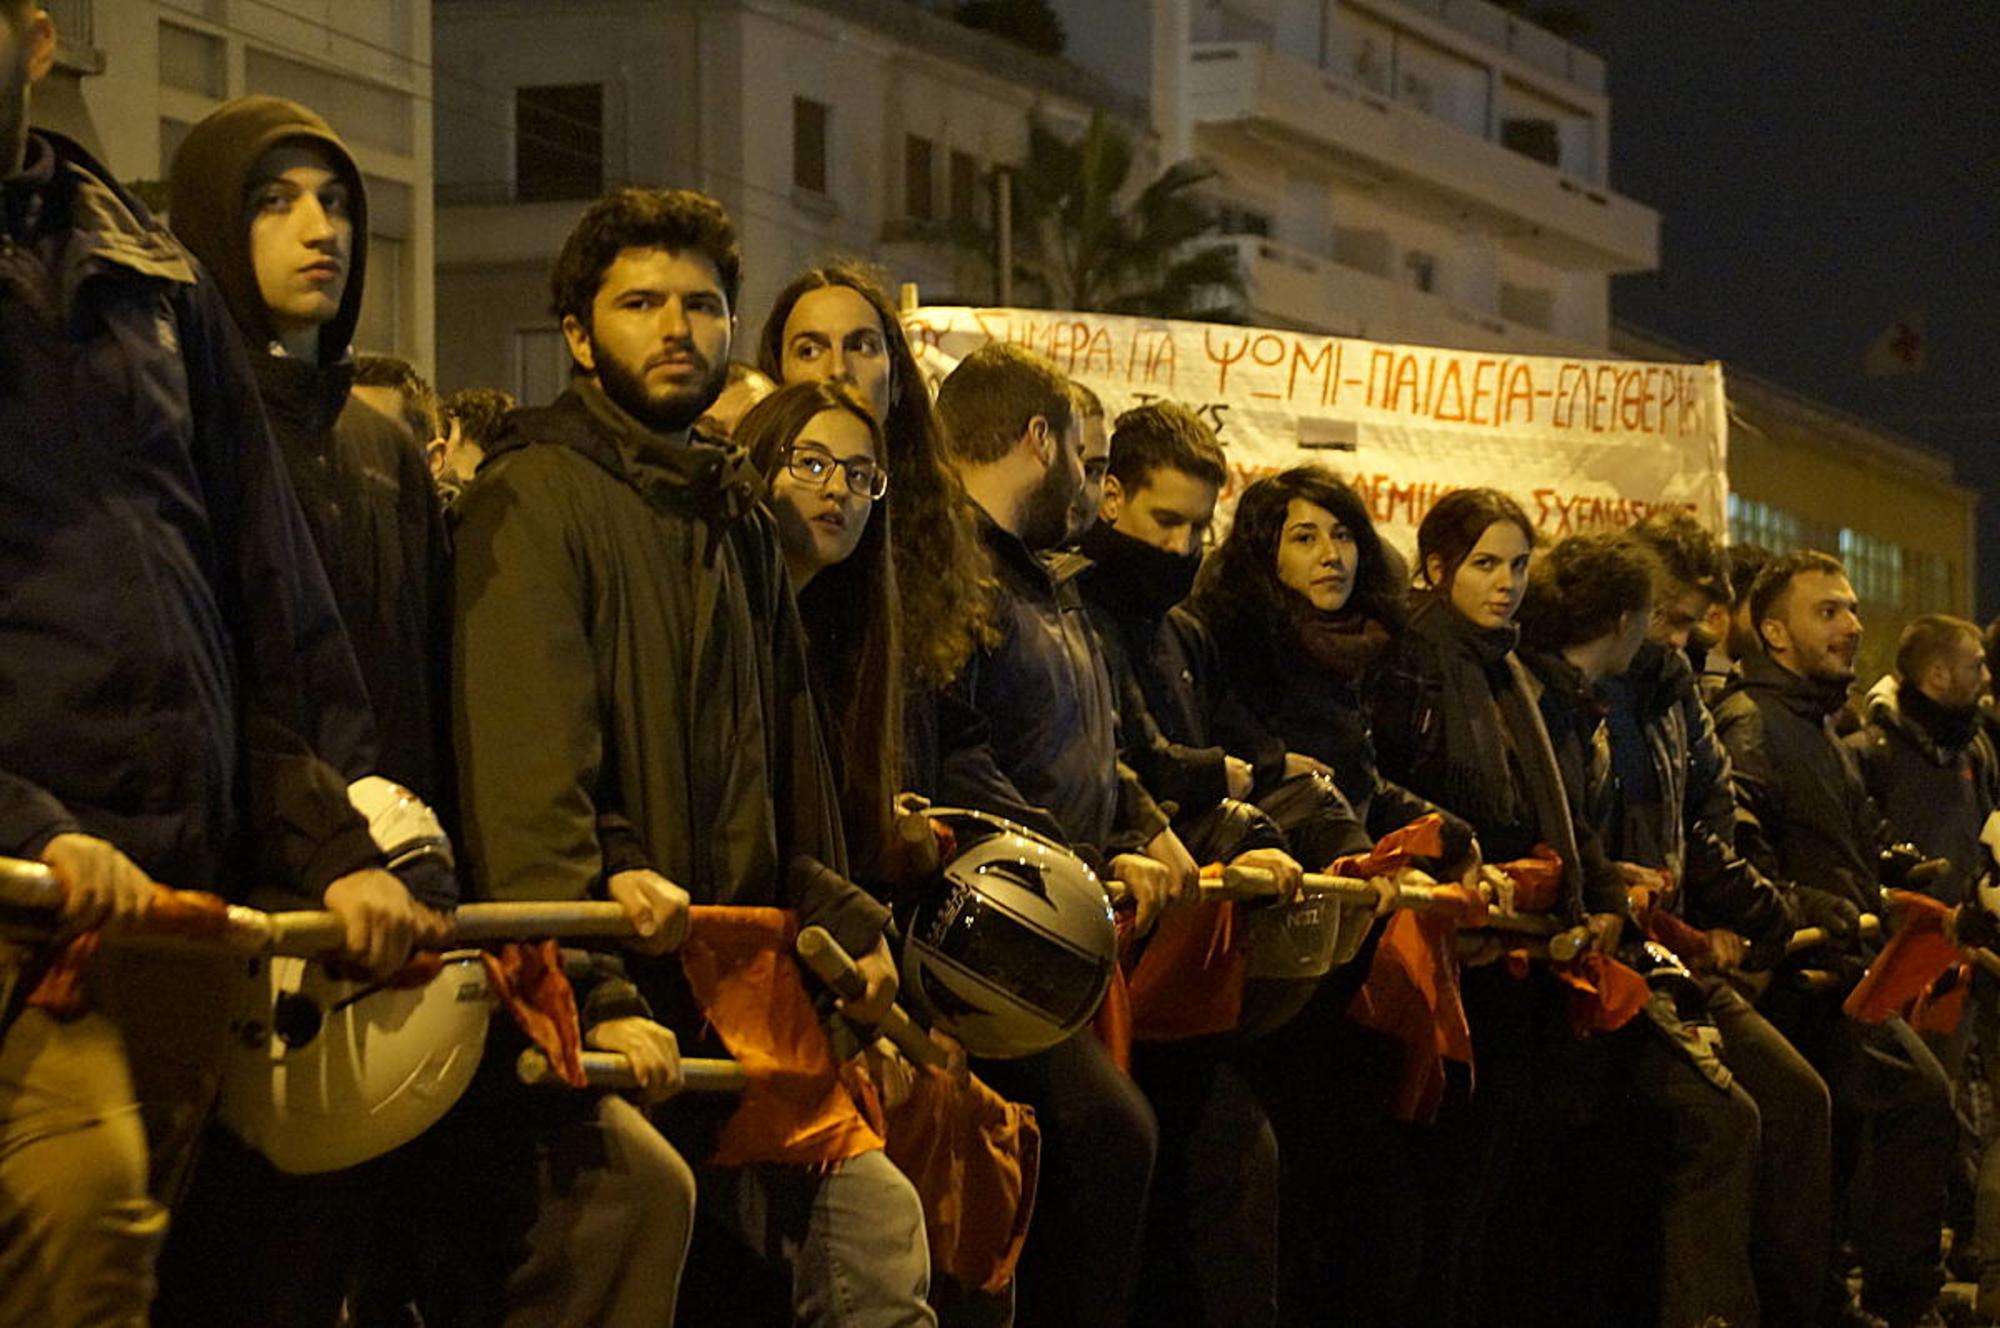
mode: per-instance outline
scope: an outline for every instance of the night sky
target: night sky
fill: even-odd
[[[1981,491],[1979,609],[1983,620],[2000,611],[2000,4],[1987,0],[1821,0],[1583,0],[1594,29],[1575,40],[1603,55],[1610,65],[1612,185],[1662,213],[1661,271],[1614,281],[1614,314],[1932,446],[1954,458],[1960,481]],[[1860,370],[1863,353],[1880,333],[1911,311],[1924,317],[1927,368],[1915,377],[1869,378]]]

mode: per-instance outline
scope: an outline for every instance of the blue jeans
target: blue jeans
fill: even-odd
[[[878,1149],[824,1170],[774,1165],[704,1169],[699,1176],[700,1203],[708,1218],[733,1230],[763,1258],[790,1270],[792,1322],[819,1328],[935,1328],[936,1319],[926,1300],[930,1276],[926,1235],[919,1196],[907,1178]]]

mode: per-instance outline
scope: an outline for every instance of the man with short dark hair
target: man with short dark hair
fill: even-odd
[[[139,202],[72,141],[28,128],[29,89],[54,63],[57,34],[46,12],[20,0],[0,2],[0,530],[0,696],[0,854],[46,861],[66,895],[62,925],[72,932],[136,920],[151,907],[153,880],[242,900],[255,885],[338,909],[350,925],[350,957],[389,971],[404,962],[415,930],[381,926],[365,902],[402,891],[346,794],[345,768],[374,744],[356,666],[218,286]],[[68,1018],[25,1001],[51,956],[0,946],[0,1322],[57,1325],[146,1324],[156,1253],[220,1074],[237,964],[103,948],[90,969],[92,1008]]]
[[[1035,828],[1069,844],[1137,899],[1142,930],[1163,906],[1194,891],[1194,863],[1138,780],[1118,759],[1117,707],[1111,680],[1070,569],[1061,575],[1042,557],[1062,542],[1083,477],[1080,419],[1068,382],[1049,362],[1020,347],[995,342],[971,352],[944,381],[937,402],[954,466],[977,507],[979,528],[996,570],[999,643],[975,654],[952,690],[990,728],[990,746],[945,755],[945,781],[933,793],[947,804],[993,806],[996,795],[1010,815],[1031,817]],[[1045,1136],[1039,1208],[1021,1262],[1018,1294],[1025,1321],[1108,1325],[1125,1323],[1137,1269],[1141,1230],[1157,1149],[1157,1125],[1144,1099],[1087,1030],[1039,1057],[983,1065],[979,1073],[1002,1095],[1035,1106]]]
[[[717,437],[728,438],[745,414],[762,399],[777,389],[773,380],[748,362],[732,359],[728,365],[724,387],[699,423],[701,428]]]
[[[455,692],[467,840],[476,892],[492,898],[617,898],[660,943],[680,926],[687,902],[795,909],[801,926],[824,925],[860,963],[867,992],[840,1005],[863,1026],[880,1019],[897,992],[883,908],[848,880],[838,802],[809,685],[805,640],[756,468],[744,453],[693,430],[722,387],[733,337],[741,258],[732,221],[716,200],[695,192],[623,189],[592,205],[566,240],[552,275],[552,296],[574,364],[569,390],[548,407],[516,411],[460,505]],[[771,1165],[701,1168],[708,1224],[783,1265],[796,1323],[932,1324],[922,1209],[912,1186],[878,1148],[817,1169]],[[639,989],[680,1037],[700,1037],[703,1022],[672,956],[628,958]],[[670,1307],[675,1259],[651,1267],[611,1243],[590,1253],[605,1275]],[[663,1123],[699,1157],[717,1117],[681,1103]],[[465,1139],[467,1174],[477,1173],[479,1139]],[[620,1018],[622,1041],[646,1030]],[[604,1322],[573,1311],[562,1322]]]
[[[381,354],[357,354],[354,358],[353,392],[355,396],[384,416],[402,423],[420,449],[427,449],[444,431],[441,400],[435,390],[409,361],[396,356]]]
[[[1084,473],[1083,482],[1073,503],[1066,546],[1074,546],[1096,521],[1109,461],[1110,442],[1104,405],[1095,391],[1081,382],[1072,380],[1071,385],[1081,426],[1081,452]]]
[[[474,388],[453,393],[441,402],[443,425],[440,437],[427,449],[427,461],[450,511],[465,486],[472,481],[490,446],[500,437],[506,415],[518,406],[514,396],[498,389]]]
[[[1800,922],[1826,928],[1834,941],[1808,961],[1841,977],[1832,991],[1801,989],[1783,970],[1764,1001],[1766,1013],[1823,1076],[1834,1093],[1835,1185],[1863,1265],[1863,1306],[1898,1327],[1933,1323],[1946,1178],[1956,1130],[1948,1083],[1933,1057],[1894,1023],[1865,1029],[1842,1016],[1839,1003],[1873,951],[1858,935],[1857,914],[1881,911],[1878,853],[1886,843],[1880,816],[1871,803],[1854,752],[1832,736],[1826,721],[1846,701],[1862,631],[1857,598],[1839,559],[1811,550],[1775,557],[1760,571],[1750,593],[1750,614],[1762,649],[1743,659],[1715,705],[1715,725],[1732,758],[1743,852],[1769,877],[1793,881],[1792,898]]]
[[[1726,603],[1711,607],[1704,634],[1714,639],[1703,659],[1696,661],[1702,699],[1711,706],[1727,681],[1736,662],[1759,651],[1756,633],[1750,621],[1749,599],[1758,574],[1773,555],[1760,545],[1740,543],[1727,546],[1726,555],[1730,596]]]

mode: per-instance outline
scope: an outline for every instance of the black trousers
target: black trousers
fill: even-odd
[[[1015,1306],[1021,1324],[1124,1326],[1138,1273],[1142,1232],[1160,1136],[1154,1113],[1138,1087],[1116,1067],[1092,1030],[1087,1028],[1050,1051],[1015,1061],[974,1061],[973,1070],[1000,1095],[1035,1108],[1042,1135],[1041,1169],[1035,1213],[1017,1273]]]
[[[1133,1321],[1227,1328],[1267,1328],[1277,1320],[1278,1144],[1263,1107],[1218,1040],[1203,1039],[1180,1043],[1141,1045],[1134,1050],[1133,1075],[1157,1113],[1160,1142]]]
[[[1833,1180],[1838,1224],[1835,1231],[1852,1239],[1862,1261],[1864,1306],[1890,1319],[1906,1317],[1933,1300],[1941,1286],[1940,1233],[1945,1213],[1947,1178],[1959,1135],[1947,1076],[1912,1032],[1893,1023],[1866,1027],[1843,1016],[1839,997],[1774,989],[1766,1001],[1766,1013],[1821,1074],[1833,1094]]]

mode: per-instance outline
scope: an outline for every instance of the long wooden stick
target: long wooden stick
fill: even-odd
[[[1244,866],[1225,867],[1216,897],[1242,899],[1272,898],[1277,895],[1276,875],[1264,869]],[[1567,930],[1559,919],[1537,914],[1507,913],[1490,909],[1480,929],[1554,938]],[[1374,887],[1364,879],[1306,872],[1302,886],[1306,893],[1334,896],[1372,905],[1380,897]],[[1411,885],[1399,888],[1397,906],[1423,912],[1458,907],[1448,895],[1437,893],[1438,887]]]
[[[1821,927],[1810,927],[1796,930],[1786,945],[1786,954],[1792,955],[1826,945],[1833,939],[1828,931]],[[1880,916],[1873,913],[1861,913],[1858,919],[1857,930],[1862,937],[1872,939],[1881,935],[1882,923]]]
[[[681,1061],[681,1091],[707,1093],[740,1092],[747,1086],[747,1077],[739,1062],[726,1058],[686,1058]],[[626,1090],[641,1087],[628,1057],[621,1053],[584,1052],[581,1057],[589,1087]],[[531,1046],[522,1051],[516,1062],[517,1077],[527,1085],[563,1085],[544,1052]]]
[[[339,949],[345,940],[345,924],[333,913],[321,910],[266,912],[231,904],[221,933],[212,937],[189,937],[148,930],[143,920],[133,927],[106,928],[105,941],[130,946],[219,949],[235,953],[311,957]],[[451,916],[452,926],[439,948],[521,938],[629,938],[636,934],[621,905],[606,901],[529,901],[462,904]],[[0,908],[31,916],[0,922],[0,936],[29,943],[50,939],[56,927],[52,916],[63,903],[63,893],[49,868],[41,863],[0,857]]]

